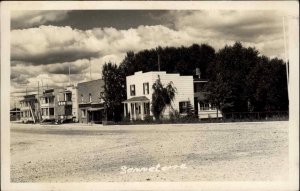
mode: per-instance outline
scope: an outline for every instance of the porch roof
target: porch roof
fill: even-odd
[[[145,96],[136,96],[138,97],[134,97],[126,100],[121,103],[127,103],[142,102],[150,102],[150,100]]]
[[[104,107],[100,107],[102,108],[89,108],[86,110],[91,111],[99,111],[104,110]]]

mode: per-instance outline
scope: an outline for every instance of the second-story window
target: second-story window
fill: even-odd
[[[144,95],[148,95],[149,93],[149,83],[143,83],[143,93]]]
[[[93,94],[89,93],[89,102],[92,102],[92,95]]]
[[[72,101],[72,94],[70,93],[66,93],[66,100],[64,101]]]
[[[83,102],[83,94],[81,94],[81,102]]]
[[[130,94],[131,96],[135,96],[135,85],[130,85]]]

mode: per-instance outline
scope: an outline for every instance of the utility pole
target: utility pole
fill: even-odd
[[[160,56],[159,51],[161,47],[157,47],[156,49],[157,55],[157,61],[158,67],[158,71],[160,71]]]
[[[160,56],[158,52],[158,71],[160,71]]]
[[[71,85],[70,80],[70,61],[69,64],[69,85]]]
[[[42,93],[43,91],[43,87],[44,89],[43,83],[43,79],[41,79],[42,89]]]
[[[38,100],[39,98],[39,80],[38,82]]]
[[[287,82],[287,86],[289,83],[289,79],[288,68],[289,70],[288,65],[287,51],[286,38],[285,23],[285,19],[283,15],[283,32],[284,42],[285,56],[286,68]]]
[[[40,85],[39,87],[39,80],[38,82],[38,89],[37,102],[37,116],[38,120],[41,120],[40,107],[40,102],[39,89]]]
[[[90,80],[92,80],[91,73],[91,59],[89,57],[90,70]]]

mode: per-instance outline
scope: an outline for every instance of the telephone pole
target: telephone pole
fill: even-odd
[[[158,52],[158,71],[160,71],[160,56]]]
[[[286,38],[285,23],[285,19],[283,15],[283,32],[284,42],[285,56],[286,68],[287,82],[287,86],[289,82],[288,69],[289,69],[288,66],[288,58],[287,51]]]
[[[69,64],[69,85],[71,85],[70,80],[70,61]]]
[[[89,57],[90,70],[90,80],[92,80],[91,73],[91,59]]]

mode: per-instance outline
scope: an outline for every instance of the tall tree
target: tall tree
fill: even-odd
[[[172,81],[167,84],[165,88],[161,82],[159,75],[158,78],[154,84],[153,83],[152,89],[154,90],[152,96],[151,110],[154,115],[155,119],[159,120],[163,112],[167,106],[170,107],[171,107],[172,101],[175,99],[176,89],[173,85]]]
[[[165,71],[169,73],[179,73],[182,75],[194,75],[196,67],[200,68],[203,78],[207,78],[206,71],[208,64],[215,58],[215,50],[210,46],[206,44],[194,44],[189,47],[180,46],[182,47],[159,47],[147,50],[143,50],[136,53],[131,52],[127,52],[125,57],[121,63],[126,70],[126,75],[133,75],[137,71],[141,71],[145,72],[152,71],[158,71],[158,60],[160,60],[160,70]]]
[[[104,93],[102,97],[102,98],[105,102],[106,110],[106,114],[107,120],[112,120],[117,121],[121,120],[122,111],[123,111],[122,103],[126,98],[126,89],[125,82],[126,79],[125,74],[123,68],[118,67],[116,64],[113,64],[109,62],[110,63],[105,63],[103,66],[102,73],[102,77],[104,81]]]
[[[283,61],[277,58],[269,60],[267,57],[262,56],[259,63],[253,68],[247,78],[247,82],[248,82],[247,86],[250,91],[249,96],[250,94],[250,102],[252,106],[254,111],[267,111],[284,110],[288,110],[288,95],[286,79],[286,69]]]
[[[241,112],[248,111],[248,104],[249,96],[247,86],[247,76],[251,68],[257,64],[258,58],[258,51],[253,48],[247,48],[243,47],[241,43],[237,42],[232,46],[226,46],[217,53],[214,61],[210,65],[208,70],[210,74],[209,77],[209,83],[207,84],[207,88],[208,92],[210,92],[209,96],[210,100],[216,104],[223,112],[230,112],[237,111]]]

